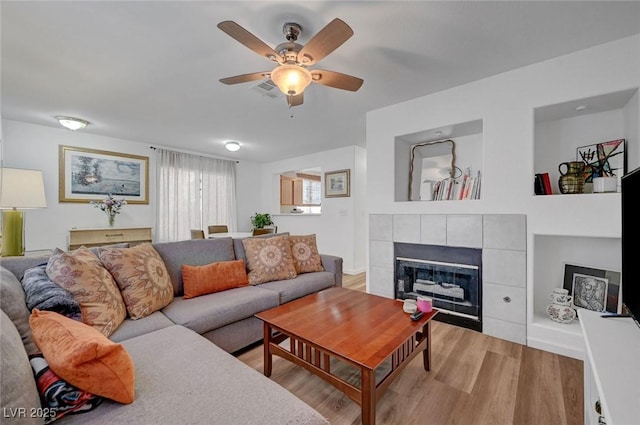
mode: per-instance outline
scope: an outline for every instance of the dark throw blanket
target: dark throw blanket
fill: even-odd
[[[46,263],[26,270],[22,282],[26,298],[27,307],[31,310],[35,309],[53,311],[64,315],[75,320],[81,321],[82,317],[79,303],[73,297],[68,291],[49,279],[46,273]]]

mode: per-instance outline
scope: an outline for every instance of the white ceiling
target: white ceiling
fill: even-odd
[[[325,1],[321,2],[245,1],[65,1],[1,1],[1,111],[3,118],[56,127],[55,115],[77,116],[93,123],[84,132],[239,159],[268,162],[350,145],[365,146],[365,112],[602,43],[640,33],[640,1],[467,1]],[[236,22],[272,47],[284,41],[281,25],[292,20],[302,25],[301,45],[337,16],[353,28],[355,35],[313,68],[333,70],[365,79],[359,92],[349,92],[313,84],[305,92],[305,104],[289,110],[283,97],[273,100],[251,89],[254,83],[226,86],[217,80],[239,74],[271,70],[274,66],[215,27],[223,19]],[[226,152],[222,142],[227,139],[239,140],[243,148],[235,153]]]

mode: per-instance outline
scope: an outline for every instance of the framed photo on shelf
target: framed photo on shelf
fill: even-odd
[[[564,278],[563,287],[569,291],[569,295],[573,296],[572,303],[573,308],[582,308],[590,310],[614,313],[620,313],[621,309],[619,301],[621,278],[621,272],[593,268],[589,267],[569,264],[564,264]]]
[[[626,172],[626,139],[618,139],[600,143],[579,147],[577,149],[577,161],[583,161],[585,164],[584,172],[585,182],[589,183],[593,182],[593,177],[622,177]]]
[[[84,203],[93,200],[101,200],[111,193],[115,197],[126,199],[128,204],[149,204],[148,192],[149,182],[148,157],[91,149],[59,145],[59,202],[67,202]]]
[[[341,170],[326,172],[324,176],[325,184],[325,198],[334,197],[350,197],[350,172],[349,168],[344,170]]]

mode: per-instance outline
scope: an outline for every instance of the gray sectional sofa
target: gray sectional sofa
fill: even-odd
[[[300,274],[295,278],[232,289],[183,300],[181,264],[200,265],[246,258],[241,239],[221,238],[152,244],[165,263],[174,287],[174,300],[160,311],[138,320],[126,319],[109,338],[114,341],[121,342],[133,359],[136,379],[134,403],[126,405],[106,400],[93,411],[77,415],[68,415],[55,422],[63,424],[144,424],[171,423],[194,424],[328,424],[320,414],[280,386],[244,364],[230,354],[262,339],[263,325],[254,314],[329,287],[342,285],[342,258],[320,254],[324,271]],[[1,358],[3,423],[43,423],[43,418],[28,413],[41,406],[28,358],[29,344],[28,310],[19,280],[27,269],[47,261],[47,257],[0,258]],[[22,417],[11,409],[25,407],[26,417]],[[11,382],[23,382],[19,392],[9,386]]]

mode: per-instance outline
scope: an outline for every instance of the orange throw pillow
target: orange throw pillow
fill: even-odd
[[[53,372],[72,385],[89,392],[122,403],[128,404],[134,401],[135,376],[133,360],[122,345],[111,341],[96,329],[81,322],[66,317],[58,313],[34,309],[29,320],[34,341],[41,351]]]
[[[184,291],[184,299],[192,298],[211,293],[248,285],[248,278],[243,260],[217,262],[202,266],[182,265],[182,272]]]

